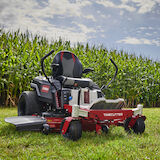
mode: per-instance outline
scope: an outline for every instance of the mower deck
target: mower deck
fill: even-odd
[[[42,130],[43,126],[44,123],[45,125],[46,121],[44,118],[35,116],[17,116],[15,117],[11,117],[5,118],[5,120],[7,123],[11,123],[11,124],[15,125],[17,130]]]

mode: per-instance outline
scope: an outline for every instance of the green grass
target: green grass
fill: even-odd
[[[25,131],[22,132],[16,131],[14,126],[10,124],[4,122],[4,118],[7,117],[16,116],[17,112],[16,108],[0,108],[0,160],[3,159],[58,159],[68,160],[69,159],[80,159],[84,160],[93,159],[119,159],[134,159],[132,160],[140,159],[149,160],[147,159],[160,160],[160,108],[144,109],[144,114],[147,118],[145,122],[146,124],[146,128],[145,132],[141,135],[137,135],[133,133],[129,135],[126,133],[122,127],[112,127],[107,135],[104,134],[98,135],[93,132],[83,132],[82,138],[75,142],[65,139],[59,134],[55,133],[50,134],[46,136],[39,132],[35,132]]]

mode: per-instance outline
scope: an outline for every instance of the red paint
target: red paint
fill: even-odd
[[[101,129],[102,129],[101,125],[97,124],[96,125],[96,132],[97,134],[101,134]]]
[[[60,127],[61,123],[64,118],[62,117],[63,118],[55,117],[45,117],[45,118],[47,121],[47,123],[53,131],[58,132],[60,131]]]
[[[63,119],[65,118],[65,121],[62,130],[62,134],[65,134],[72,120],[80,120],[80,123],[81,121],[83,131],[96,131],[99,135],[101,132],[101,130],[103,125],[107,125],[109,127],[112,125],[119,126],[123,126],[124,122],[124,120],[130,117],[131,117],[131,122],[130,120],[129,127],[131,128],[133,127],[137,119],[141,117],[142,118],[145,120],[147,118],[144,116],[138,116],[140,115],[135,116],[133,115],[133,111],[131,110],[123,110],[119,109],[115,110],[93,110],[81,109],[87,111],[88,111],[88,117],[80,117],[76,118],[69,116],[70,117],[45,117],[46,120],[52,131],[59,132],[60,130],[60,126],[62,122]],[[65,104],[64,105],[64,109],[67,109],[70,114],[72,113],[72,106]]]
[[[48,93],[50,88],[50,86],[46,85],[42,85],[41,92]]]
[[[100,121],[107,120],[118,120],[122,121],[129,117],[131,117],[133,115],[133,111],[131,110],[120,110],[116,109],[118,110],[89,110],[89,118],[92,118]]]
[[[138,116],[132,116],[132,117],[128,125],[130,129],[131,128],[135,125],[135,124],[138,118],[143,118],[144,122],[146,118],[145,116],[141,116],[137,115]]]
[[[83,117],[81,121],[82,123],[82,130],[85,131],[95,131],[96,129],[96,122],[94,120],[90,119],[83,119]]]
[[[56,100],[57,108],[60,109],[60,105],[58,97],[58,93],[56,91]]]
[[[67,109],[69,113],[72,113],[72,106],[68,105],[69,104],[64,104],[64,109]]]
[[[62,62],[64,52],[61,52],[61,60]]]
[[[73,62],[75,63],[75,58],[73,53],[71,53],[72,55]]]
[[[85,91],[84,94],[84,103],[89,104],[90,103],[89,100],[90,102],[89,92],[90,91]]]
[[[71,53],[74,64],[75,62],[75,57],[73,53]],[[61,52],[61,58],[60,56],[62,62],[63,58],[64,52]]]
[[[70,123],[74,118],[72,117],[67,117],[65,120],[65,122],[62,129],[62,134],[64,135],[66,133]]]

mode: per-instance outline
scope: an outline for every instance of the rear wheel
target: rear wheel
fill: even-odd
[[[75,121],[71,121],[67,131],[63,136],[66,138],[70,139],[74,141],[75,141],[81,138],[82,134],[82,126],[80,122],[81,121],[76,120]],[[65,122],[65,119],[64,119],[61,124],[61,131]]]
[[[35,114],[39,114],[41,113],[40,109],[40,105],[38,100],[37,98],[36,91],[24,91],[20,96],[18,104],[18,116],[29,115]]]
[[[138,118],[136,121],[136,122],[133,127],[134,128],[132,128],[135,133],[138,134],[140,133],[141,135],[145,130],[145,124],[143,118]]]

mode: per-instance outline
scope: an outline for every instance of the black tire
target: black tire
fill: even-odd
[[[48,135],[50,131],[50,126],[47,124],[43,124],[42,133],[46,135]]]
[[[38,100],[37,97],[36,91],[24,91],[20,96],[18,104],[18,116],[28,115],[39,114],[41,113],[40,105]]]
[[[109,128],[107,125],[103,125],[102,127],[102,131],[106,134],[108,134]]]
[[[130,134],[131,132],[131,128],[129,128],[129,122],[131,121],[131,117],[130,117],[126,119],[124,123],[124,128],[126,132]]]
[[[133,128],[134,133],[138,134],[142,134],[145,130],[145,124],[143,118],[138,118],[136,121],[136,122],[133,127],[132,130]]]
[[[75,141],[81,138],[82,134],[82,126],[80,122],[81,121],[76,120],[75,121],[71,121],[69,127],[67,131],[63,136],[64,137],[72,140]],[[62,130],[65,120],[66,119],[62,120],[61,126],[61,130]]]

